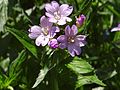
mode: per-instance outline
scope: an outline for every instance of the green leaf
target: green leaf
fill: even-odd
[[[7,20],[7,16],[8,6],[7,8],[8,4],[8,0],[0,0],[0,32],[4,30],[4,28],[3,28]]]
[[[114,37],[113,41],[116,41],[120,40],[120,32],[116,32]]]
[[[5,79],[8,77],[4,74],[3,75],[2,71],[0,67],[0,90],[3,90],[4,86]]]
[[[0,62],[0,66],[4,69],[2,70],[6,71],[8,70],[8,68],[10,61],[9,57],[8,57],[4,59]]]
[[[85,76],[79,75],[78,77],[78,81],[76,83],[76,88],[80,87],[86,84],[90,84],[94,83],[104,86],[106,86],[102,81],[98,79],[96,75],[89,76]]]
[[[9,73],[9,77],[10,77],[17,73],[21,70],[21,66],[24,61],[25,61],[27,57],[26,52],[24,49],[15,60],[10,64]]]
[[[120,48],[120,32],[115,32],[115,37],[114,35],[113,43],[116,47]]]
[[[9,32],[17,38],[23,45],[24,46],[37,58],[38,58],[37,53],[37,49],[30,41],[28,37],[25,33],[12,28],[7,28],[8,33]]]
[[[0,75],[0,86],[1,84],[0,88],[7,88],[12,82],[13,84],[13,80],[14,82],[18,76],[21,72],[22,71],[21,66],[22,68],[22,64],[26,59],[27,57],[26,52],[24,49],[19,55],[10,65],[8,74],[10,75],[7,77],[4,75],[2,76]],[[1,82],[2,79],[4,81]]]
[[[38,86],[38,83],[39,85],[44,78],[49,70],[47,67],[43,67],[45,68],[41,69],[39,74],[37,78],[35,83],[32,88],[36,88],[34,87]]]
[[[27,57],[26,52],[24,49],[19,55],[10,65],[9,72],[9,76],[5,81],[4,87],[8,87],[12,82],[13,84],[13,82],[18,76],[21,72],[23,70],[21,68],[23,63],[26,59]]]
[[[93,71],[93,69],[91,65],[87,62],[84,60],[80,58],[76,58],[76,56],[73,61],[68,64],[67,67],[74,71],[75,73],[80,74],[88,73]]]

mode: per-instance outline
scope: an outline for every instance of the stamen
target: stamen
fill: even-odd
[[[54,12],[54,15],[55,19],[60,20],[61,16],[60,17],[60,12]]]
[[[41,29],[44,35],[48,35],[48,32],[49,28],[47,27],[45,27]]]
[[[68,37],[68,43],[74,43],[75,42],[74,37]]]

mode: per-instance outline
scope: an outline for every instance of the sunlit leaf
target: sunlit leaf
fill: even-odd
[[[113,41],[117,41],[120,40],[120,32],[118,31],[119,32],[115,32],[115,35]]]
[[[37,58],[38,58],[37,53],[37,49],[31,42],[30,44],[30,40],[29,40],[27,35],[25,33],[12,28],[7,28],[7,31],[14,35],[28,50]]]
[[[74,71],[75,73],[79,73],[80,74],[92,72],[93,70],[92,66],[87,62],[84,60],[80,58],[75,58],[74,60],[67,65],[67,67]]]
[[[113,44],[119,48],[120,48],[120,32],[118,31],[119,32],[115,32],[115,35],[113,40]]]
[[[41,69],[39,74],[37,78],[35,83],[32,88],[36,88],[34,87],[38,86],[38,83],[39,85],[44,78],[49,70],[47,67],[43,67],[45,68]]]
[[[27,58],[26,51],[24,49],[19,55],[10,65],[9,71],[9,75],[10,77],[20,71],[21,65],[26,59]]]
[[[2,67],[4,71],[7,71],[8,70],[9,62],[10,64],[10,60],[11,59],[8,58],[4,59],[4,60],[0,62],[0,66]]]
[[[104,86],[106,85],[101,81],[98,79],[96,75],[89,76],[85,76],[79,75],[78,77],[78,81],[76,83],[76,88],[80,87],[86,84],[90,84],[94,83]]]
[[[3,31],[4,30],[4,26],[7,20],[7,16],[8,6],[8,0],[0,0],[0,31]]]

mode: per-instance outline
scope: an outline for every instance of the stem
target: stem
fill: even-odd
[[[59,90],[57,77],[56,74],[55,70],[53,68],[52,71],[50,73],[50,90]]]

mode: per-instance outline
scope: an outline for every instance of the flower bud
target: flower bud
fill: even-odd
[[[76,19],[76,23],[77,27],[78,27],[82,26],[86,18],[83,14],[81,15],[77,18]]]
[[[51,39],[53,40],[50,40],[48,44],[51,48],[56,49],[54,48],[58,48],[58,43],[56,39]]]

